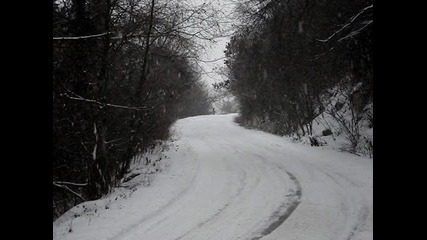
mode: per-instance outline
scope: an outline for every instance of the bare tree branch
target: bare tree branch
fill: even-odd
[[[325,39],[315,39],[318,41],[323,42],[327,42],[337,35],[339,33],[342,31],[355,21],[355,19],[361,15],[363,13],[369,9],[373,8],[373,4],[370,5],[366,7],[361,11],[350,19],[351,20],[340,29],[332,34],[332,35]]]
[[[86,186],[89,184],[87,183],[77,183],[62,181],[55,181],[52,183],[59,185],[68,185],[79,186],[83,187],[81,186]]]
[[[109,34],[113,34],[110,32],[106,32],[104,33],[92,35],[83,36],[71,37],[53,37],[53,40],[76,40],[83,39],[96,38],[104,36]]]
[[[80,198],[84,201],[86,201],[84,197],[72,190],[65,185],[58,184],[54,182],[53,181],[53,185],[67,190],[76,196]]]
[[[350,33],[344,37],[340,38],[337,42],[339,42],[346,39],[356,35],[358,34],[365,28],[369,25],[373,23],[373,20],[366,22],[364,26],[357,30]]]
[[[61,93],[60,96],[64,96],[70,99],[75,100],[88,102],[97,104],[103,107],[111,107],[124,109],[140,111],[142,110],[146,110],[148,108],[144,107],[133,107],[120,105],[107,103],[100,102],[96,100],[91,99],[87,99],[75,94],[77,97],[75,97],[71,96],[66,93]]]

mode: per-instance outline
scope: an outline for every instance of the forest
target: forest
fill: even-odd
[[[362,121],[368,122],[369,127],[373,128],[373,0],[362,1],[285,0],[250,0],[237,3],[236,12],[239,23],[226,48],[226,66],[223,71],[227,77],[225,81],[215,84],[216,89],[227,89],[236,97],[240,107],[238,122],[244,126],[251,128],[256,128],[279,135],[313,136],[313,122],[319,115],[326,113],[336,121],[349,140],[351,152],[357,152],[361,141],[370,148],[374,146],[371,140],[364,140],[359,132]],[[331,101],[338,95],[342,96],[341,101]],[[340,112],[345,104],[349,113]],[[317,145],[316,139],[310,139]]]
[[[196,39],[211,40],[218,29],[205,27],[212,25],[211,5],[205,3],[202,7],[194,8],[183,1],[153,0],[149,1],[133,0],[53,0],[53,219],[80,202],[96,199],[105,194],[123,178],[134,156],[151,148],[160,140],[168,139],[170,125],[177,119],[184,117],[211,113],[211,101],[204,82],[200,81],[199,68],[194,60],[202,46]]]

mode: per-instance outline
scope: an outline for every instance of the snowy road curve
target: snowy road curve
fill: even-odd
[[[258,131],[244,129],[233,122],[234,115],[216,115],[187,118],[180,120],[174,126],[175,148],[169,150],[171,160],[170,168],[159,176],[149,189],[139,189],[128,199],[114,203],[87,224],[75,220],[75,228],[72,234],[62,235],[56,239],[108,239],[112,240],[145,239],[149,240],[202,239],[258,239],[269,240],[273,239],[290,240],[350,240],[373,239],[373,160],[359,157],[349,154],[293,143],[286,139]]]

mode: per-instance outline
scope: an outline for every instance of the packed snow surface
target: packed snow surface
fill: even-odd
[[[170,148],[163,153],[168,167],[154,177],[149,186],[138,185],[132,190],[119,188],[109,195],[97,201],[83,203],[73,208],[53,223],[53,239],[159,240],[190,239],[202,240],[207,239],[319,240],[364,240],[373,239],[373,159],[359,157],[351,154],[295,143],[286,138],[240,127],[233,120],[236,114],[193,117],[179,120],[174,126],[173,142]]]

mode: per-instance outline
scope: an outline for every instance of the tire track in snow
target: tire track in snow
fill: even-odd
[[[359,213],[359,216],[357,224],[354,227],[350,233],[347,239],[345,240],[349,240],[353,239],[356,233],[359,232],[361,227],[364,226],[365,222],[368,217],[369,213],[368,207],[367,206],[363,206]]]
[[[208,223],[212,223],[216,219],[221,218],[223,211],[227,209],[231,205],[233,205],[242,193],[242,192],[246,192],[247,182],[248,174],[247,170],[241,168],[235,163],[231,164],[228,160],[226,161],[220,161],[228,165],[224,169],[232,169],[241,170],[237,173],[238,175],[238,184],[236,184],[236,188],[232,195],[230,196],[228,201],[226,202],[216,210],[212,212],[212,214],[208,215],[205,220],[199,222],[193,227],[189,228],[184,234],[173,236],[173,238],[167,238],[170,239],[181,239],[191,235],[194,231],[206,226],[210,227]],[[170,220],[171,214],[165,216],[150,224],[152,226],[158,226],[167,221]],[[174,211],[174,216],[189,209],[187,205],[187,208],[178,208],[178,211]],[[259,185],[259,178],[257,178],[255,184],[250,186],[253,187]],[[143,233],[149,235],[154,231],[151,229]],[[224,186],[230,186],[234,181],[230,181]],[[202,156],[198,155],[199,163],[200,163],[200,159],[204,157]],[[193,185],[192,190],[198,190]],[[231,176],[234,174],[228,174]],[[178,205],[181,203],[177,203]],[[152,231],[149,233],[147,232]],[[136,235],[133,236],[136,237]]]
[[[195,180],[200,168],[200,164],[199,160],[196,158],[194,159],[195,165],[196,165],[190,180],[187,186],[180,192],[171,199],[164,205],[158,208],[157,210],[141,219],[135,223],[120,231],[116,234],[108,239],[109,240],[119,240],[126,236],[134,229],[141,225],[146,221],[157,215],[175,203],[176,203],[177,200],[183,196],[189,191],[190,187],[194,185]]]
[[[252,184],[248,184],[247,180],[248,178],[248,169],[243,169],[239,168],[237,169],[243,170],[240,177],[239,186],[235,194],[231,197],[231,201],[227,202],[224,206],[217,210],[217,212],[209,217],[204,221],[198,224],[194,227],[186,232],[182,235],[175,239],[176,240],[182,239],[187,237],[195,231],[199,230],[206,227],[212,227],[207,224],[211,224],[218,219],[222,217],[226,213],[228,208],[232,207],[240,202],[248,198],[254,190],[258,187],[260,183],[260,179],[258,174],[255,180]],[[224,148],[229,148],[232,154],[243,154],[243,152],[237,150],[233,147],[223,144],[217,144]],[[226,161],[229,165],[230,169],[232,165],[230,161]],[[209,239],[213,236],[205,238]],[[233,164],[236,165],[236,163]]]
[[[102,238],[105,232],[112,234],[119,240],[129,239],[134,240],[163,240],[190,239],[199,240],[235,239],[252,240],[256,239],[347,240],[372,239],[373,225],[372,189],[370,167],[357,162],[341,162],[341,155],[312,153],[304,148],[279,142],[279,138],[270,138],[267,134],[244,130],[236,127],[229,117],[215,116],[203,116],[182,121],[181,127],[186,138],[186,145],[195,151],[184,151],[190,155],[180,155],[176,158],[190,158],[186,165],[201,164],[178,174],[185,173],[185,184],[178,184],[178,189],[148,210],[141,211],[141,215],[132,215],[132,219],[124,224],[101,225],[106,221],[101,221],[88,232],[73,232],[70,239],[80,240],[75,233],[93,237],[88,239],[107,239],[112,235]],[[128,217],[125,212],[117,217],[110,214],[113,221]],[[138,202],[133,202],[132,209],[138,214]],[[228,162],[218,161],[221,157],[230,158]],[[152,198],[138,195],[143,200]],[[302,184],[304,188],[304,198],[302,198]]]
[[[350,240],[354,238],[355,234],[364,226],[369,214],[369,209],[366,205],[362,205],[358,211],[357,209],[357,221],[351,225],[354,225],[348,234],[346,240]],[[320,173],[321,172],[331,179],[334,182],[341,188],[344,188],[343,183],[345,181],[349,183],[354,186],[359,186],[343,175],[335,172],[327,168],[322,169],[318,168]],[[337,177],[343,180],[339,181],[335,178],[337,178]],[[345,212],[349,210],[343,209],[344,213]],[[360,194],[361,197],[364,194]],[[351,204],[345,204],[348,205],[353,205]],[[332,176],[335,175],[336,177]]]
[[[296,177],[292,173],[288,171],[278,164],[268,160],[260,154],[254,153],[249,153],[254,156],[255,156],[266,164],[272,165],[277,168],[286,173],[296,188],[296,190],[291,189],[288,194],[287,193],[284,197],[285,200],[282,203],[272,214],[268,220],[272,222],[269,225],[258,231],[259,233],[255,233],[257,236],[250,238],[250,240],[257,240],[266,236],[273,232],[277,228],[292,214],[299,204],[302,196],[302,189],[301,185]]]
[[[235,201],[231,201],[227,203],[224,206],[219,209],[218,209],[216,213],[212,215],[204,221],[200,223],[195,227],[189,230],[185,233],[177,238],[175,239],[178,240],[179,240],[189,235],[193,231],[196,229],[202,228],[204,226],[215,219],[216,218],[228,207]],[[244,183],[247,177],[247,173],[245,172],[243,172],[242,176],[239,182],[239,187],[236,192],[236,193],[232,198],[232,199],[236,199],[242,192],[244,188]]]
[[[244,178],[240,178],[239,185],[240,186],[232,198],[232,200],[228,202],[214,214],[209,216],[205,221],[201,222],[196,226],[189,230],[175,240],[182,239],[199,239],[201,235],[199,234],[204,231],[202,228],[211,229],[217,229],[219,232],[224,226],[224,222],[218,222],[221,218],[230,219],[237,219],[241,218],[235,213],[242,213],[232,210],[242,203],[253,197],[254,192],[259,188],[261,183],[260,178],[261,174],[265,171],[259,171],[259,165],[266,167],[265,170],[277,169],[277,166],[272,167],[272,165],[263,158],[254,154],[240,151],[233,147],[227,146],[222,146],[226,148],[231,148],[234,154],[246,154],[251,156],[251,158],[243,158],[254,161],[253,162],[250,169],[243,169]],[[248,173],[251,173],[251,176],[254,177],[253,172],[251,172],[256,169],[258,172],[252,183],[246,182]],[[212,235],[205,231],[206,236],[202,239],[224,239],[215,234]],[[295,192],[286,194],[288,197],[296,195]],[[280,214],[279,210],[271,211],[277,214],[276,215]],[[242,236],[236,237],[231,239],[242,239]],[[283,171],[282,169],[274,171],[277,173]],[[287,204],[283,204],[279,207],[286,207]],[[251,237],[243,237],[243,239],[248,239]],[[291,177],[284,173],[283,173],[284,176]],[[243,233],[248,235],[248,231]],[[216,231],[208,231],[212,233]],[[239,161],[238,165],[242,164]],[[272,217],[268,218],[272,220]]]
[[[278,227],[290,216],[297,207],[299,205],[302,194],[302,188],[299,182],[295,176],[291,173],[279,166],[280,165],[272,164],[280,169],[286,172],[286,173],[295,185],[296,187],[296,191],[291,190],[289,194],[285,195],[286,199],[277,209],[271,216],[269,219],[273,221],[266,227],[262,231],[258,236],[251,238],[251,240],[257,240],[268,235],[274,231]]]

